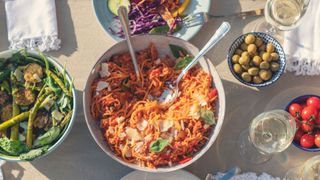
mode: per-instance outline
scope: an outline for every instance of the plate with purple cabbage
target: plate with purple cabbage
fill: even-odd
[[[186,40],[190,40],[201,29],[202,25],[186,28],[183,24],[183,17],[184,17],[192,13],[204,12],[208,12],[210,8],[210,0],[93,0],[93,5],[96,16],[102,27],[111,37],[117,41],[123,40],[124,36],[119,19],[117,15],[117,8],[121,5],[127,7],[131,32],[132,35],[147,34],[160,34],[171,35]]]

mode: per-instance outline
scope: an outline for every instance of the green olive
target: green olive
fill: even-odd
[[[248,63],[247,65],[243,65],[241,66],[244,71],[249,71],[247,70],[251,67],[250,66]]]
[[[257,50],[257,46],[254,44],[249,44],[247,48],[249,54],[251,55],[255,54]]]
[[[261,79],[266,81],[270,79],[272,75],[272,72],[269,70],[260,70],[259,72],[259,76]]]
[[[236,49],[235,54],[236,54],[240,56],[241,55],[243,51],[240,49]]]
[[[239,64],[244,65],[250,64],[249,63],[250,60],[248,56],[242,56],[241,58],[240,56],[239,63]]]
[[[262,59],[263,54],[267,52],[264,51],[260,51],[259,54],[259,55]]]
[[[240,64],[234,64],[233,67],[234,70],[237,74],[241,74],[242,72],[242,68]]]
[[[262,83],[263,80],[258,76],[254,76],[253,78],[253,82],[256,84],[258,84]]]
[[[233,63],[238,63],[240,58],[240,56],[238,55],[233,55],[232,60]]]
[[[259,66],[261,70],[262,69],[269,69],[270,68],[270,64],[268,62],[264,61],[262,62],[261,62]]]
[[[256,67],[252,67],[248,69],[248,73],[253,76],[254,76],[258,75],[259,71],[260,70]]]
[[[246,51],[247,49],[247,44],[243,43],[240,45],[241,50]]]
[[[259,47],[259,51],[266,51],[266,46],[267,45],[263,44]]]
[[[279,70],[280,68],[280,67],[279,63],[273,62],[271,64],[270,70],[271,68],[271,71],[275,72]]]
[[[263,53],[262,56],[262,60],[270,62],[272,59],[271,54],[267,52],[265,53]]]
[[[277,61],[279,59],[279,55],[276,53],[275,52],[271,53],[272,62],[273,61]]]
[[[256,55],[256,56],[253,57],[252,62],[255,64],[253,65],[259,66],[262,60],[261,57]]]
[[[261,47],[263,44],[263,42],[261,38],[257,37],[255,40],[255,43],[257,47]]]
[[[242,56],[249,56],[249,55],[248,51],[243,51],[241,55]]]
[[[245,38],[245,42],[246,44],[250,44],[254,43],[256,38],[255,37],[253,34],[248,34]]]
[[[274,47],[272,43],[268,43],[266,47],[266,51],[270,53],[274,52]]]
[[[242,79],[247,82],[251,82],[252,78],[250,74],[247,72],[245,72],[241,74]]]

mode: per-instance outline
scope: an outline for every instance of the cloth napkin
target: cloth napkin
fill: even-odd
[[[58,33],[56,13],[55,0],[5,0],[5,7],[7,20],[8,38],[10,45],[10,49],[17,49],[21,48],[34,49],[38,48],[41,51],[59,50],[61,41],[58,38]]]
[[[316,75],[320,75],[320,0],[311,0],[305,15],[301,20],[301,24],[295,29],[284,33],[284,49],[287,56],[287,70],[293,72],[297,75],[309,75],[311,76]]]

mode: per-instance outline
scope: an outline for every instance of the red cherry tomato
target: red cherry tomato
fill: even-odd
[[[307,120],[311,119],[312,117],[313,119],[317,118],[318,114],[318,112],[316,108],[312,106],[308,106],[304,108],[303,109],[301,113],[301,115],[302,119]]]
[[[300,145],[305,148],[310,148],[314,146],[315,141],[315,137],[313,135],[309,134],[305,134],[301,137],[300,141]]]
[[[320,130],[317,130],[315,133],[315,137],[319,137],[318,136],[320,137]]]
[[[179,164],[184,164],[193,159],[191,158],[193,157],[188,157],[184,159],[180,161],[179,160]]]
[[[316,136],[318,137],[315,137],[315,145],[320,148],[320,136]]]
[[[316,97],[311,97],[307,99],[307,105],[309,106],[313,106],[318,109],[320,109],[320,99]]]
[[[320,125],[320,117],[318,113],[318,118],[315,119],[315,123],[319,125]]]
[[[302,129],[298,129],[298,130],[295,135],[294,138],[295,141],[300,142],[301,137],[304,135],[304,131]]]
[[[208,97],[210,100],[217,96],[218,92],[216,88],[212,89],[208,94]]]
[[[290,105],[289,108],[289,112],[292,116],[296,117],[301,114],[302,109],[301,105],[297,104],[298,103],[294,103]]]
[[[314,121],[303,120],[301,125],[301,129],[305,132],[311,132],[314,128]]]

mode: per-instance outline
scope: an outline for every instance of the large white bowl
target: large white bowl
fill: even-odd
[[[83,96],[84,113],[85,115],[87,124],[92,136],[101,149],[112,158],[122,164],[131,168],[138,170],[150,172],[168,172],[180,169],[185,167],[196,161],[198,159],[209,149],[216,139],[221,129],[223,123],[225,112],[225,94],[221,80],[215,68],[209,60],[204,58],[200,60],[200,64],[203,69],[207,72],[211,74],[213,78],[213,85],[217,88],[219,97],[216,105],[217,124],[213,132],[210,133],[209,140],[204,147],[199,152],[194,155],[192,160],[184,164],[180,164],[169,167],[162,167],[154,169],[149,168],[145,167],[141,167],[136,164],[129,163],[124,161],[119,157],[112,152],[105,140],[102,133],[98,122],[92,116],[90,112],[91,98],[91,89],[90,87],[94,79],[98,76],[99,69],[101,63],[109,60],[112,55],[123,53],[128,51],[127,46],[125,41],[121,41],[113,46],[103,54],[101,58],[97,62],[94,66],[87,80]],[[178,45],[186,49],[194,55],[198,53],[198,50],[195,46],[188,42],[174,37],[157,35],[140,35],[132,37],[133,45],[136,51],[144,49],[148,47],[150,43],[154,43],[158,50],[160,56],[170,55],[171,57],[171,52],[169,48],[169,44],[173,44]]]
[[[71,130],[73,124],[75,120],[76,111],[77,106],[76,97],[76,91],[74,86],[72,87],[73,107],[72,106],[73,110],[72,116],[69,123],[67,127],[61,136],[54,144],[50,146],[47,152],[40,156],[32,160],[34,160],[45,156],[57,148],[65,139],[68,135]],[[52,57],[46,55],[47,58],[49,62],[53,64],[60,72],[63,72],[64,67],[60,64]],[[17,162],[24,161],[24,160],[19,159],[19,157],[12,156],[1,154],[0,155],[0,159],[3,159],[9,161]],[[12,54],[16,53],[18,51],[16,50],[5,50],[7,51],[0,52],[0,58],[8,58],[12,56]],[[29,53],[34,56],[37,57],[41,58],[37,52],[28,50],[28,54]],[[72,84],[72,79],[70,75],[66,72],[68,82],[71,84]]]

